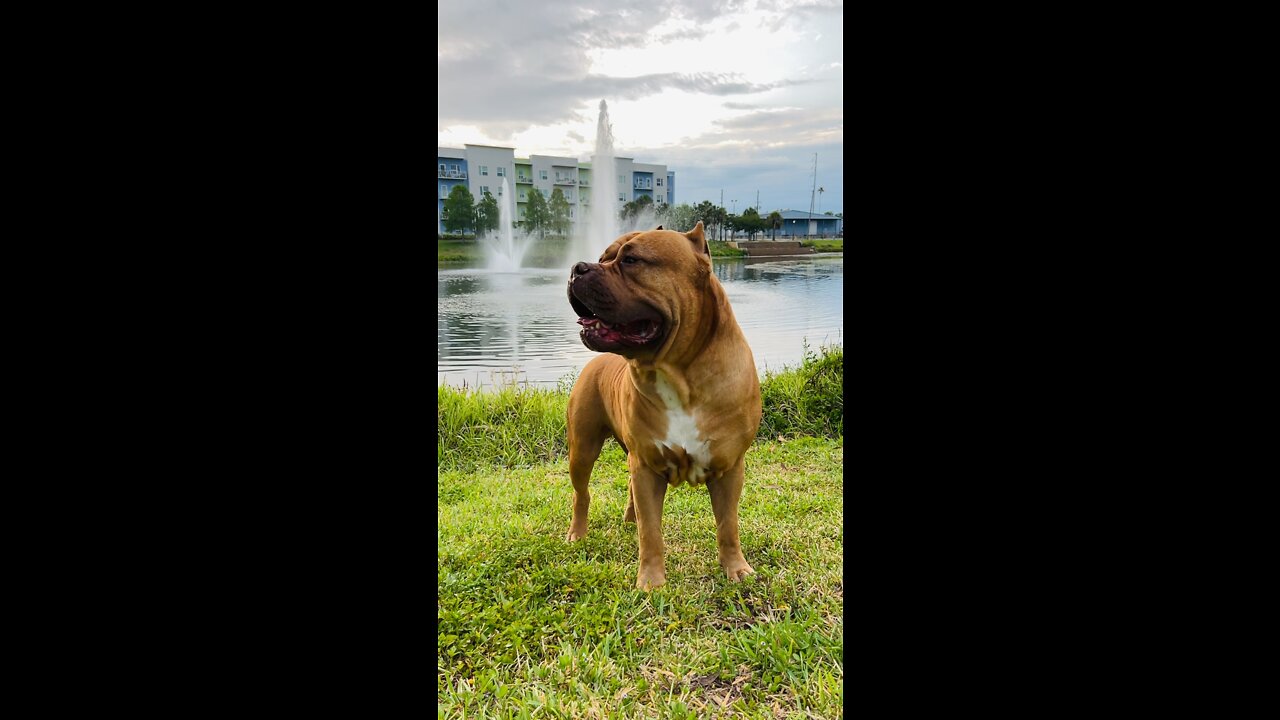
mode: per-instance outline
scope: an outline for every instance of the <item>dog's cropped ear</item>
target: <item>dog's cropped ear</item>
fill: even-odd
[[[700,219],[693,229],[684,235],[694,244],[695,250],[709,256],[709,247],[705,237],[703,224]]]
[[[655,230],[662,230],[664,229],[662,225],[660,225],[656,227]]]

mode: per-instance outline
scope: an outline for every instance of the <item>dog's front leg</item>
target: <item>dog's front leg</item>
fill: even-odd
[[[642,590],[650,590],[664,584],[666,579],[665,566],[665,547],[662,536],[662,514],[667,485],[666,478],[642,465],[637,452],[628,457],[631,475],[631,490],[638,530],[639,566],[636,587]]]

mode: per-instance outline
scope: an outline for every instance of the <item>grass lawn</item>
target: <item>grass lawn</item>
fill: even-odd
[[[556,236],[549,236],[536,240],[524,259],[523,265],[527,267],[556,267],[563,264],[569,241],[568,237]],[[484,257],[484,251],[481,243],[474,239],[458,240],[441,238],[438,242],[438,263],[453,262],[480,263]]]
[[[712,257],[743,257],[747,255],[746,251],[728,246],[725,242],[710,240],[708,242],[710,253]]]
[[[820,252],[843,252],[843,238],[829,238],[827,239],[821,239],[807,240],[802,242],[802,246],[813,247]]]
[[[545,267],[553,267],[563,263],[569,240],[565,237],[549,236],[544,239],[536,241],[530,252],[526,255],[524,264],[528,266]],[[462,240],[448,239],[439,239],[438,244],[438,263],[452,262],[479,263],[483,258],[484,252],[480,243],[473,239]],[[745,251],[732,248],[721,242],[709,241],[710,250],[713,257],[738,257],[746,255]]]
[[[627,498],[626,456],[610,440],[592,475],[588,536],[577,544],[565,543],[572,492],[565,459],[511,468],[490,465],[440,471],[438,478],[438,717],[447,718],[706,718],[843,717],[843,437],[757,441],[747,456],[746,482],[740,507],[742,551],[758,573],[741,584],[730,584],[718,564],[713,516],[705,488],[682,485],[667,493],[663,522],[668,584],[648,594],[635,589],[638,550],[635,526],[621,522]]]

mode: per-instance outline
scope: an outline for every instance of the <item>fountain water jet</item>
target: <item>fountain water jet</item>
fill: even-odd
[[[595,151],[592,160],[591,206],[588,222],[582,224],[570,246],[570,255],[565,265],[571,265],[579,261],[595,261],[620,234],[618,213],[616,175],[616,162],[614,156],[613,139],[606,101],[602,99],[599,104]]]
[[[501,182],[501,192],[497,199],[499,210],[499,227],[496,234],[484,236],[484,247],[488,258],[487,267],[492,272],[520,272],[523,259],[531,247],[532,239],[522,231],[517,238],[512,225],[512,214],[509,203],[513,200],[505,175]]]

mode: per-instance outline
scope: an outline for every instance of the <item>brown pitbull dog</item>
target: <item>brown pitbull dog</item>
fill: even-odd
[[[572,389],[567,411],[570,475],[574,491],[568,542],[587,535],[590,473],[606,438],[614,437],[627,453],[630,481],[624,522],[638,522],[639,566],[636,587],[646,591],[666,583],[662,522],[663,503],[669,485],[706,483],[714,515],[720,564],[732,582],[755,572],[743,556],[739,541],[738,507],[744,480],[744,456],[755,437],[761,418],[761,396],[754,358],[714,272],[701,221],[688,234],[662,229],[624,234],[611,244],[596,263],[579,262],[572,268],[567,294],[582,326],[581,339],[588,348],[603,354],[588,362]]]

